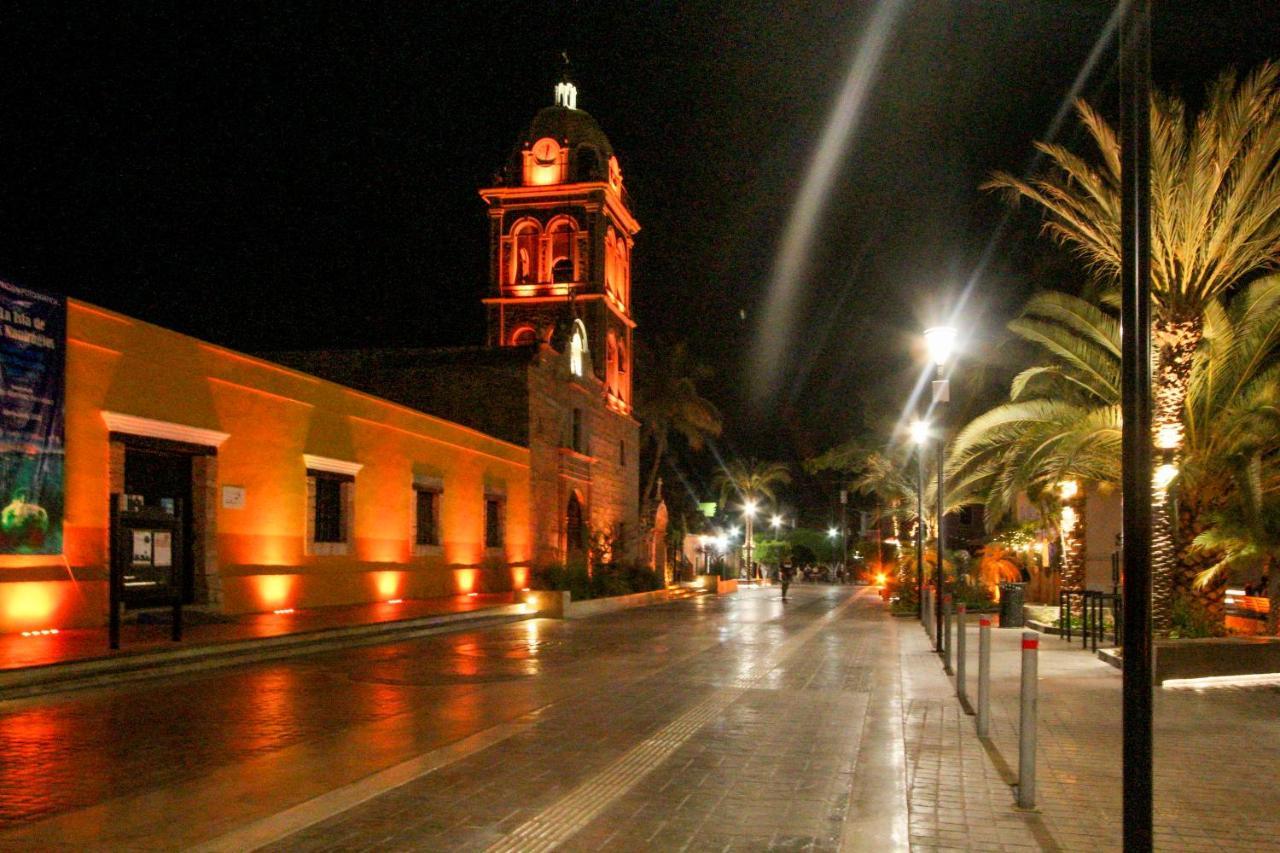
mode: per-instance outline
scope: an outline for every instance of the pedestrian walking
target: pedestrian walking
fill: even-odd
[[[787,601],[787,592],[790,585],[793,574],[793,567],[788,563],[784,562],[780,567],[779,572],[779,576],[781,587],[781,600]]]

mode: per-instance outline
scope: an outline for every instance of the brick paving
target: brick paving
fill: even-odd
[[[211,842],[210,849],[341,850],[896,850],[961,850],[1110,850],[1120,848],[1119,672],[1051,637],[1042,642],[1039,809],[1028,813],[1014,808],[1019,630],[995,631],[992,738],[980,742],[917,622],[889,617],[871,590],[801,585],[785,607],[768,588],[697,599],[572,622],[543,620],[322,654],[145,684],[0,705],[0,849],[171,849]],[[1157,843],[1160,850],[1280,850],[1280,688],[1161,691],[1157,697]],[[977,627],[969,635],[971,692],[976,686]],[[438,756],[384,785],[376,781],[428,756]]]
[[[1021,630],[993,630],[991,739],[987,745],[975,737],[973,719],[963,713],[922,629],[912,620],[904,620],[902,635],[912,850],[1121,850],[1120,672],[1077,648],[1048,635],[1041,640],[1036,811],[1017,810],[1012,787],[1017,777],[1020,646]],[[1280,687],[1157,691],[1155,705],[1155,782],[1157,850],[1280,850]],[[971,699],[976,691],[977,631],[975,619],[968,636]]]

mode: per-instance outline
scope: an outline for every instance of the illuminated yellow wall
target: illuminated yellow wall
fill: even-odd
[[[486,586],[523,586],[530,551],[528,450],[469,429],[330,383],[73,300],[68,309],[65,556],[61,557],[0,557],[0,632],[106,623],[107,540],[110,451],[104,410],[230,434],[217,452],[217,484],[245,488],[243,509],[217,508],[217,567],[224,611],[239,612],[457,594]],[[351,548],[347,556],[305,556],[306,484],[304,453],[363,464],[356,478]],[[413,556],[412,482],[415,474],[442,479],[440,554]],[[505,494],[506,534],[503,550],[487,554],[483,546],[485,490]]]

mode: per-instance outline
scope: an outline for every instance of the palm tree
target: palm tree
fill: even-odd
[[[1229,71],[1211,85],[1202,112],[1191,121],[1182,100],[1166,95],[1153,95],[1151,115],[1151,269],[1154,309],[1153,441],[1175,471],[1180,462],[1184,435],[1183,416],[1195,352],[1202,338],[1205,308],[1280,258],[1280,177],[1273,166],[1280,151],[1280,66],[1267,62],[1242,80]],[[1118,281],[1121,265],[1120,144],[1115,132],[1098,113],[1081,100],[1076,106],[1099,154],[1093,163],[1056,144],[1036,143],[1052,165],[1048,171],[1028,181],[999,172],[985,186],[1009,191],[1014,199],[1026,198],[1041,206],[1046,216],[1045,230],[1055,241],[1072,247],[1102,280]],[[1158,634],[1167,634],[1170,624],[1175,559],[1172,521],[1167,502],[1169,482],[1158,479],[1152,486],[1153,532],[1152,554],[1153,626]]]
[[[1276,452],[1280,450],[1280,367],[1275,357],[1280,348],[1280,276],[1270,276],[1252,283],[1225,305],[1211,305],[1205,314],[1203,341],[1194,363],[1185,416],[1186,455],[1179,495],[1179,543],[1177,589],[1196,596],[1212,612],[1222,611],[1223,576],[1207,577],[1203,572],[1216,556],[1211,549],[1190,546],[1213,523],[1239,487],[1238,459],[1257,457],[1269,472],[1274,469]]]
[[[1234,478],[1237,488],[1231,500],[1219,511],[1213,514],[1212,525],[1194,539],[1194,548],[1219,557],[1214,563],[1201,571],[1196,580],[1197,586],[1209,586],[1234,571],[1258,571],[1269,578],[1267,593],[1269,601],[1267,632],[1272,635],[1280,632],[1280,497],[1277,483],[1264,481],[1262,460],[1259,455],[1236,461]]]
[[[1085,493],[1080,481],[1113,483],[1119,480],[1119,331],[1117,319],[1102,308],[1072,295],[1046,292],[1032,298],[1019,318],[1009,323],[1009,329],[1044,353],[1041,362],[1020,372],[1012,381],[1010,401],[979,416],[962,430],[953,441],[948,464],[953,485],[949,506],[984,500],[988,524],[994,527],[1008,516],[1019,494],[1025,494],[1042,505],[1044,516],[1056,515],[1061,505],[1060,530],[1064,548],[1062,581],[1065,589],[1084,586],[1086,558],[1084,525]]]
[[[660,346],[657,356],[645,349],[637,353],[642,365],[638,375],[639,384],[635,412],[642,425],[642,441],[653,445],[653,460],[642,495],[642,506],[646,508],[645,517],[656,499],[657,482],[662,463],[667,454],[673,432],[682,436],[693,450],[701,449],[706,439],[719,436],[722,430],[721,415],[715,405],[700,395],[697,385],[711,378],[711,369],[694,361],[684,341]]]
[[[910,458],[901,452],[906,448],[897,447],[884,451],[872,449],[864,443],[855,439],[832,448],[820,455],[806,461],[805,468],[812,473],[825,470],[839,471],[851,476],[847,486],[853,493],[873,497],[876,508],[872,519],[878,529],[883,518],[891,519],[894,540],[900,556],[903,543],[902,522],[924,525],[923,538],[928,539],[928,520],[917,516],[917,508],[921,506],[917,493],[918,472],[911,471]],[[914,589],[907,576],[912,566],[900,558],[896,563],[896,574],[900,583]],[[932,476],[926,470],[925,481],[932,482]],[[934,503],[927,500],[922,506],[932,508]]]
[[[721,504],[726,505],[735,497],[744,503],[761,498],[777,501],[776,487],[790,483],[792,479],[788,466],[780,462],[765,462],[754,459],[735,459],[718,471],[713,480],[713,484],[719,491]]]
[[[1011,401],[982,414],[961,431],[952,446],[948,469],[956,487],[949,499],[954,505],[979,497],[985,499],[990,523],[1002,521],[1018,492],[1047,497],[1056,484],[1067,480],[1084,480],[1113,485],[1119,482],[1119,326],[1109,311],[1073,296],[1048,292],[1034,297],[1010,329],[1043,351],[1042,362],[1021,372],[1012,382]],[[1270,464],[1280,446],[1280,367],[1274,358],[1280,349],[1280,276],[1269,276],[1252,283],[1225,305],[1215,302],[1205,308],[1203,341],[1195,356],[1184,415],[1186,456],[1177,496],[1183,520],[1178,541],[1178,591],[1199,595],[1210,610],[1221,611],[1221,587],[1192,584],[1213,554],[1189,545],[1232,491],[1233,460],[1243,454],[1258,454]]]

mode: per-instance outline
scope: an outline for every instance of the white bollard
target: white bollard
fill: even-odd
[[[967,705],[966,688],[965,682],[966,678],[966,605],[962,602],[957,605],[955,622],[956,626],[956,662],[955,666],[956,678],[956,695],[963,705]]]
[[[952,661],[952,617],[953,603],[951,594],[944,594],[943,599],[943,650],[944,672],[949,675],[953,674]]]
[[[1033,631],[1024,631],[1022,637],[1021,708],[1020,720],[1018,806],[1025,809],[1035,808],[1036,735],[1038,702],[1038,656],[1039,634]]]
[[[990,674],[991,634],[991,619],[987,616],[981,616],[980,620],[978,686],[978,700],[976,726],[978,736],[984,738],[989,736]]]

